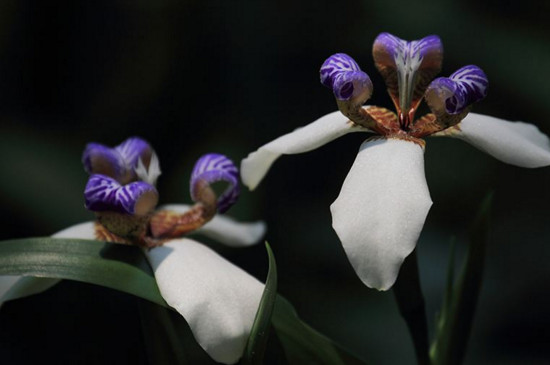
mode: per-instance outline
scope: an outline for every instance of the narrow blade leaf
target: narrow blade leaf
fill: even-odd
[[[342,349],[329,339],[316,331],[300,320],[293,306],[284,298],[279,295],[276,299],[272,322],[278,337],[284,349],[289,364],[309,364],[332,365],[357,365],[365,363]]]
[[[276,262],[272,251],[267,241],[265,244],[268,255],[269,266],[268,273],[263,294],[260,303],[248,341],[243,360],[243,363],[247,365],[259,365],[263,364],[263,360],[268,338],[275,301],[277,294],[277,271]]]
[[[28,239],[0,241],[0,275],[64,279],[79,281],[107,287],[140,297],[165,308],[169,308],[160,294],[152,271],[140,248],[91,240],[42,238],[26,238]],[[324,365],[365,364],[337,346],[334,342],[319,333],[300,320],[291,304],[281,296],[276,295],[271,322],[282,345],[289,363],[294,364],[312,363]],[[196,343],[190,345],[188,339],[192,339],[188,326],[180,315],[172,311],[160,313],[161,317],[167,313],[172,318],[175,330],[183,340],[186,355],[195,354],[198,347]],[[156,316],[156,314],[143,312],[142,320],[151,322],[150,315]],[[174,354],[176,359],[184,363],[181,354]],[[268,276],[276,277],[276,271],[271,271]],[[275,287],[271,293],[265,294],[271,296],[276,292]],[[194,357],[190,357],[192,363],[196,363]],[[170,342],[175,343],[175,338],[171,337]],[[169,328],[169,335],[175,333]],[[268,252],[272,261],[273,254]],[[275,268],[274,260],[271,267]]]
[[[431,354],[434,365],[456,365],[461,364],[465,354],[468,341],[481,288],[489,226],[489,215],[493,194],[489,193],[482,203],[470,231],[470,240],[466,257],[457,281],[454,285],[450,303],[445,303],[440,320],[440,329],[431,350]]]
[[[60,239],[46,237],[42,238],[30,238],[4,241],[0,242],[0,275],[11,275],[43,277],[74,280],[103,286],[131,294],[163,306],[167,306],[156,285],[152,271],[139,248],[90,240],[72,239]]]

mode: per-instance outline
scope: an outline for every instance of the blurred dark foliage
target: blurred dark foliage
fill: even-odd
[[[324,59],[336,51],[351,54],[372,79],[376,88],[370,103],[390,107],[383,83],[372,64],[371,45],[377,34],[385,30],[405,39],[417,39],[429,34],[439,34],[446,48],[442,76],[472,62],[484,69],[490,80],[489,97],[474,107],[475,112],[534,123],[549,134],[550,28],[546,20],[550,5],[536,0],[486,1],[432,0],[416,3],[400,0],[350,1],[218,1],[214,0],[54,1],[1,1],[0,6],[0,167],[1,239],[46,235],[94,216],[84,210],[82,192],[87,177],[80,164],[81,150],[89,140],[114,145],[134,134],[150,140],[160,157],[164,173],[159,182],[162,203],[189,202],[188,181],[193,162],[204,152],[222,152],[237,162],[263,144],[337,108],[330,91],[318,83],[318,69]],[[459,141],[438,139],[428,141],[426,151],[426,175],[434,203],[419,243],[419,260],[429,318],[433,318],[441,303],[449,238],[457,234],[459,249],[465,245],[466,230],[481,199],[490,190],[496,191],[486,275],[466,364],[541,364],[550,362],[549,270],[550,248],[550,168],[529,170],[508,166]],[[413,348],[391,294],[366,289],[354,274],[331,227],[330,207],[365,135],[350,135],[312,152],[280,159],[254,194],[244,189],[240,203],[228,213],[243,220],[264,219],[269,225],[268,237],[279,264],[279,291],[293,302],[301,316],[312,325],[373,364],[413,364]],[[105,363],[105,358],[69,340],[79,336],[108,352],[118,349],[125,355],[112,355],[118,362],[139,363],[127,347],[141,348],[132,300],[122,300],[117,307],[118,295],[104,294],[107,302],[91,299],[99,289],[67,285],[55,291],[6,305],[0,318],[1,351],[14,354],[48,345],[44,357],[68,351],[74,358]],[[211,242],[229,258],[263,280],[268,269],[263,246],[231,251]],[[62,305],[81,308],[77,317],[74,311],[59,312]],[[69,325],[76,320],[83,326]]]

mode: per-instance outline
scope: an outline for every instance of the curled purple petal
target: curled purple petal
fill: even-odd
[[[90,174],[100,174],[112,177],[123,185],[141,177],[136,175],[136,170],[141,159],[143,165],[142,170],[148,171],[154,152],[149,144],[143,139],[136,137],[131,137],[116,147],[112,148],[96,143],[89,143],[86,147],[83,154],[82,159],[86,171]],[[159,170],[156,176],[160,174]]]
[[[90,174],[100,174],[109,176],[119,180],[126,174],[126,163],[120,154],[113,149],[97,143],[88,143],[83,153],[82,162],[86,172]]]
[[[385,32],[378,35],[374,42],[373,48],[379,48],[382,52],[382,50],[391,56],[396,63],[399,58],[411,59],[417,57],[422,58],[432,52],[442,52],[442,44],[440,38],[435,35],[429,35],[419,40],[409,41],[404,40],[389,33]]]
[[[140,181],[121,186],[119,182],[112,178],[104,175],[94,174],[90,176],[84,192],[85,202],[85,206],[88,210],[97,212],[104,211],[110,211],[142,216],[150,212],[156,205],[158,201],[158,194],[156,190],[152,185]]]
[[[441,69],[443,50],[442,42],[438,36],[430,35],[419,40],[406,41],[388,33],[381,33],[376,39],[373,45],[373,57],[377,68],[384,78],[388,91],[398,111],[407,114],[412,110],[416,109],[429,83]]]
[[[426,92],[426,99],[431,108],[436,112],[444,107],[447,114],[456,114],[460,113],[467,107],[473,103],[483,99],[487,93],[488,79],[484,72],[478,67],[474,65],[470,65],[461,68],[448,78],[439,78],[433,81],[429,86]]]
[[[389,33],[385,32],[378,35],[373,44],[373,49],[381,53],[389,55],[391,57],[387,60],[395,62],[396,57],[400,54],[402,49],[406,45],[407,41],[401,39]]]
[[[229,185],[225,191],[219,196],[216,203],[218,212],[222,213],[228,210],[237,200],[240,193],[240,189],[238,183],[238,170],[232,161],[222,154],[211,153],[203,156],[197,161],[194,167],[191,178],[191,196],[194,201],[198,201],[200,192],[200,182],[205,182],[209,185],[218,181],[226,181]]]
[[[148,167],[153,151],[149,143],[142,139],[138,137],[131,137],[114,148],[122,157],[126,163],[129,169],[134,169],[138,164],[139,159],[141,158],[145,166]]]
[[[338,53],[329,57],[322,65],[320,71],[320,78],[323,85],[332,89],[335,95],[338,100],[349,100],[360,95],[368,95],[365,99],[366,101],[372,92],[372,83],[369,77],[365,72],[361,71],[357,63],[349,55],[342,53]]]

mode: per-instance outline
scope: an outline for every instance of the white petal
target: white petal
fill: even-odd
[[[95,233],[94,222],[90,221],[91,222],[80,223],[65,229],[56,233],[51,237],[56,238],[67,238],[82,239],[86,239],[95,240]]]
[[[261,147],[256,151],[249,154],[241,163],[241,176],[243,183],[252,190],[256,187],[263,178],[275,160],[283,154],[297,154],[313,150],[339,137],[351,132],[368,131],[368,129],[352,123],[343,115],[338,111],[326,115],[311,123],[288,134],[284,135]]]
[[[155,273],[156,280],[163,298],[186,319],[198,343],[216,361],[228,364],[236,363],[242,355],[250,332],[263,290],[263,284],[207,247],[190,239],[177,239],[169,242],[146,253]]]
[[[469,113],[467,117],[458,124],[459,130],[453,129],[448,133],[444,132],[440,135],[446,135],[464,140],[479,149],[506,163],[522,167],[534,168],[550,165],[550,139],[535,126],[531,124],[520,122],[512,122],[480,114]]]
[[[266,230],[266,226],[263,221],[249,222],[239,222],[228,216],[218,214],[210,221],[195,232],[232,247],[246,247],[258,243],[264,237]],[[178,204],[162,206],[161,209],[171,210],[180,213],[184,213],[190,209],[190,205]]]
[[[15,276],[0,276],[0,306],[6,301],[20,298],[40,293],[50,288],[60,281],[59,279]],[[70,238],[91,239],[95,239],[94,226],[94,222],[87,222],[72,226],[57,233],[51,236],[57,238]]]
[[[344,182],[340,194],[331,207],[333,226],[341,241],[347,255],[358,276],[367,286],[381,290],[387,290],[394,284],[403,260],[413,251],[432,203],[426,182],[424,171],[423,148],[412,142],[395,139],[381,140],[363,142],[352,167]]]

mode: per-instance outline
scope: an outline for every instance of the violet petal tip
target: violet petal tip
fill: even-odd
[[[431,108],[445,108],[445,112],[449,114],[457,114],[461,112],[470,105],[483,99],[487,94],[488,79],[484,72],[478,67],[474,65],[470,65],[461,68],[454,73],[448,78],[439,78],[433,81],[429,86],[426,92],[426,98]]]
[[[191,197],[195,202],[198,198],[199,194],[197,182],[204,181],[209,185],[218,181],[223,181],[228,183],[229,185],[223,193],[217,198],[217,209],[219,213],[223,213],[229,209],[238,199],[240,192],[240,188],[238,182],[238,170],[234,163],[224,155],[215,153],[211,153],[203,156],[197,161],[193,170],[191,178]]]
[[[130,137],[120,144],[114,148],[122,157],[127,164],[127,168],[132,169],[136,167],[140,158],[144,161],[145,166],[149,166],[149,161],[153,152],[151,147],[148,142],[141,138],[137,137]]]
[[[337,100],[349,100],[363,94],[369,97],[372,92],[372,83],[369,77],[365,72],[361,71],[357,63],[349,55],[342,53],[338,53],[329,57],[323,64],[320,69],[320,79],[322,84],[332,89]]]

